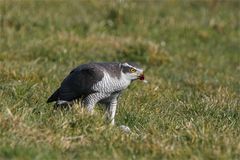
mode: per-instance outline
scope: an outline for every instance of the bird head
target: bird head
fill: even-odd
[[[133,80],[138,80],[136,79],[144,80],[144,78],[143,69],[138,65],[134,63],[122,63],[121,66],[121,70],[123,74],[124,74],[126,78],[132,81]]]

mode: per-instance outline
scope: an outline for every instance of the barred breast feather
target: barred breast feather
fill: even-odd
[[[131,82],[123,77],[124,76],[123,74],[118,78],[119,77],[114,77],[110,76],[110,74],[108,72],[104,71],[104,75],[101,81],[100,81],[95,84],[94,84],[92,89],[99,92],[107,93],[111,93],[115,92],[120,91],[127,88],[130,83]]]

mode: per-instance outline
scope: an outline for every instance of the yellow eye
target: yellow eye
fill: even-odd
[[[136,69],[132,68],[130,70],[131,73],[136,72]]]

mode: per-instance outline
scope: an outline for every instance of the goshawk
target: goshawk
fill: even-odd
[[[114,119],[116,111],[117,104],[118,98],[123,90],[127,88],[131,83],[133,81],[139,79],[144,81],[143,69],[134,63],[90,63],[86,64],[83,64],[79,66],[72,70],[68,76],[64,79],[60,86],[49,98],[46,102],[51,102],[55,101],[57,106],[68,105],[77,100],[81,100],[82,104],[86,107],[89,112],[93,112],[94,106],[99,103],[106,105],[107,111],[107,118],[111,124],[114,124]]]

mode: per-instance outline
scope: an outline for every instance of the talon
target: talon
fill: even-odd
[[[131,133],[131,130],[128,126],[122,125],[118,127],[124,132],[127,133]]]

